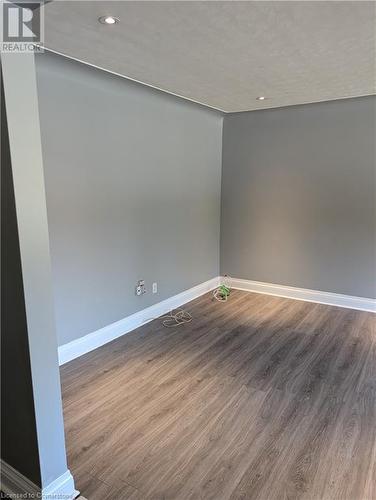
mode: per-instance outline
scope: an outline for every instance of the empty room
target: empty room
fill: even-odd
[[[372,1],[46,1],[4,1],[1,5],[1,328],[1,498],[108,500],[376,500],[376,3]]]

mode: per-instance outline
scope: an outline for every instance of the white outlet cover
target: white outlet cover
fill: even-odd
[[[156,282],[152,284],[152,291],[154,294],[157,293],[158,289],[158,286]]]

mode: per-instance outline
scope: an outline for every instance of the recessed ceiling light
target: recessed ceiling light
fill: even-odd
[[[111,25],[119,23],[119,19],[113,16],[102,16],[97,20],[102,24],[104,24]]]
[[[264,96],[260,96],[256,98],[257,100],[261,101],[266,99],[266,97]]]

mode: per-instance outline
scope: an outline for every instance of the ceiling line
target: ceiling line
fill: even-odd
[[[261,107],[258,109],[254,109],[234,111],[226,111],[221,109],[184,96],[161,88],[156,86],[116,72],[83,60],[56,50],[43,46],[44,50],[83,64],[127,80],[134,82],[143,86],[148,87],[161,92],[193,103],[204,107],[211,110],[219,112],[225,115],[254,112],[277,109],[296,106],[301,106],[313,104],[317,104],[348,99],[352,99],[372,96],[376,96],[376,93],[372,93],[344,96],[328,99],[318,100],[301,103],[295,103],[291,104],[267,107]],[[54,0],[47,0],[52,1]]]
[[[55,50],[47,47],[43,46],[44,50],[46,50],[50,52],[78,62],[86,65],[128,80],[159,91],[185,100],[199,105],[224,114],[230,113],[221,109],[198,101],[193,99],[161,88],[156,86],[136,79],[116,72],[99,66],[64,53]]]

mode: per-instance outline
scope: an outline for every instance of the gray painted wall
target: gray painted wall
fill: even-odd
[[[3,89],[3,83],[1,80],[1,312],[1,459],[14,468],[37,485],[41,487],[41,480],[32,382],[27,324],[16,211],[5,104]]]
[[[222,124],[222,115],[204,108],[52,54],[37,55],[37,74],[44,163],[58,340],[60,346],[144,308],[218,275],[219,271],[220,195]],[[142,297],[135,297],[134,288],[138,279],[145,279],[148,293]],[[151,295],[151,282],[158,282],[158,294]]]
[[[239,278],[372,298],[376,298],[376,181],[375,142],[376,96],[261,111],[227,115],[224,120],[223,145],[221,242],[221,272]]]
[[[38,108],[38,102],[34,58],[33,53],[2,53],[1,58],[9,138],[9,142],[22,274],[33,395],[39,459],[41,485],[43,490],[62,475],[66,474],[65,492],[71,487],[71,494],[75,492],[73,481],[67,469],[65,442],[56,336],[47,215]],[[26,450],[19,450],[23,455]]]
[[[58,337],[59,346],[80,337],[219,274],[220,190],[222,161],[221,272],[240,278],[367,297],[376,297],[375,152],[374,148],[376,99],[371,97],[229,115],[225,117],[222,143],[222,116],[204,108],[52,54],[37,56],[37,73]],[[137,279],[145,279],[148,293],[140,299],[133,294]],[[159,294],[151,295],[151,283],[158,282]]]

